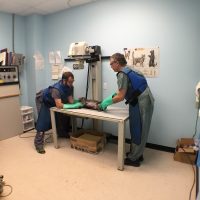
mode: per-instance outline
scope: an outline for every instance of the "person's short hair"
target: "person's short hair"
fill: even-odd
[[[72,72],[71,72],[67,71],[69,72],[64,72],[62,75],[62,80],[68,80],[69,77],[72,77],[74,80],[74,74],[73,76]]]
[[[127,64],[127,62],[124,55],[120,53],[116,53],[112,55],[111,58],[112,58],[116,61],[121,65],[123,66]]]

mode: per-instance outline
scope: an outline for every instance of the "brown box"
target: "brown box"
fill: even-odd
[[[80,130],[74,135],[76,136],[71,136],[70,139],[71,147],[76,149],[79,150],[84,151],[90,153],[97,153],[101,151],[104,147],[106,142],[106,137],[105,133],[98,132],[93,130]]]
[[[196,161],[197,152],[193,149],[194,145],[194,139],[192,138],[182,138],[178,140],[177,139],[177,144],[176,149],[174,155],[174,160],[177,161],[185,163],[192,164],[194,165]]]

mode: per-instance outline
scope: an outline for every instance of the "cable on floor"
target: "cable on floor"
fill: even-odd
[[[11,185],[7,185],[4,180],[3,178],[5,177],[2,175],[0,175],[0,197],[5,197],[9,196],[12,192],[12,186]],[[4,187],[9,187],[10,188],[10,192],[7,194],[3,194],[3,188],[6,188]]]
[[[2,187],[9,187],[10,188],[10,192],[9,193],[4,195],[0,194],[0,197],[6,197],[10,195],[12,193],[13,189],[11,185],[7,185],[7,184]]]
[[[36,134],[36,131],[32,131],[30,132],[31,131],[20,134],[19,135],[20,138],[28,138],[35,137],[35,135],[27,136],[22,136],[23,134],[28,133],[32,133]]]
[[[19,135],[20,138],[28,138],[35,137],[35,135],[27,136],[21,136],[26,133],[31,133],[36,134],[37,133],[36,129],[35,131],[31,131],[20,134]],[[45,136],[49,136],[47,139],[53,134],[51,133],[45,133]]]
[[[192,186],[190,190],[189,196],[189,200],[193,200],[191,199],[192,197],[192,191],[193,191],[196,180],[195,177],[196,176],[195,171],[192,160],[191,160],[189,156],[184,149],[185,148],[181,148],[186,154],[187,157],[192,167],[194,176],[192,177],[194,177],[193,180]]]
[[[190,190],[189,199],[190,200],[191,200],[192,195],[192,191],[193,191],[196,179],[195,178],[195,172],[194,167],[195,166],[191,165],[193,170],[194,177],[192,186]]]

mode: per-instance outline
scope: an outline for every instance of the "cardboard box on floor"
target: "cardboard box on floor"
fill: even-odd
[[[79,130],[74,136],[70,136],[70,139],[71,147],[76,149],[79,150],[84,151],[90,153],[97,153],[101,151],[104,147],[106,142],[106,134],[101,132],[98,132],[94,130]]]
[[[197,153],[194,149],[193,147],[195,146],[194,141],[194,139],[192,138],[182,138],[178,140],[177,139],[177,144],[174,155],[174,160],[177,161],[181,162],[195,165]]]

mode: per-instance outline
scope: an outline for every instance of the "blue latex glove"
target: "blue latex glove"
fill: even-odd
[[[64,104],[63,107],[65,109],[76,109],[84,107],[83,106],[83,104],[79,102],[71,104]]]
[[[106,107],[110,105],[114,103],[113,102],[112,98],[118,94],[114,93],[113,94],[104,99],[99,106],[99,109],[104,111],[105,110],[108,108]]]

